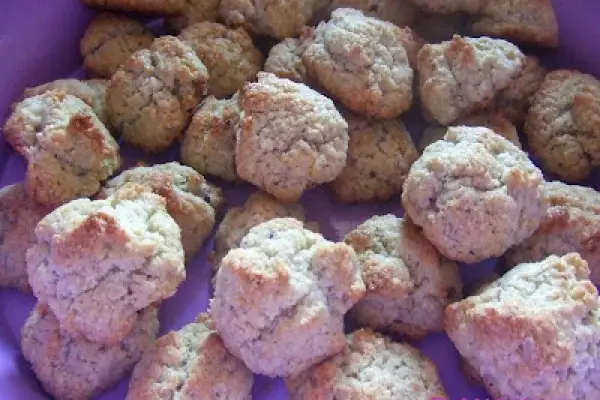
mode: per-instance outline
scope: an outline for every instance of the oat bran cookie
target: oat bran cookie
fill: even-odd
[[[179,227],[166,211],[165,200],[142,186],[132,184],[124,187],[107,200],[78,199],[58,208],[41,220],[35,230],[37,241],[27,252],[27,269],[32,290],[39,301],[48,304],[65,331],[85,336],[88,340],[113,346],[131,333],[135,326],[138,312],[173,295],[179,285],[185,278],[184,255]]]
[[[417,10],[410,0],[332,0],[330,10],[332,11],[339,8],[351,8],[363,11],[366,15],[390,22],[399,27],[406,27],[411,25],[417,16]]]
[[[216,22],[219,17],[219,7],[221,0],[185,0],[185,6],[183,12],[173,16],[169,16],[165,18],[165,25],[168,31],[177,33],[191,25],[200,22]]]
[[[111,123],[123,136],[123,140],[148,152],[160,152],[170,146],[182,133],[194,108],[206,94],[209,75],[206,68],[196,55],[193,49],[173,36],[164,36],[155,40],[150,49],[138,51],[131,56],[111,79],[107,89],[107,105]]]
[[[302,57],[313,35],[313,28],[307,28],[302,30],[298,38],[287,38],[272,47],[265,62],[263,70],[266,72],[272,73],[281,78],[286,78],[299,83],[304,83],[316,90],[316,83],[311,80],[302,61]]]
[[[306,86],[286,79],[279,78],[272,74],[260,72],[257,82],[246,83],[241,91],[239,100],[242,110],[237,136],[236,151],[236,164],[238,176],[285,202],[296,202],[306,190],[314,186],[334,180],[345,166],[348,141],[348,125],[331,100]]]
[[[225,345],[231,353],[242,360],[251,371],[273,377],[299,373],[342,350],[345,344],[343,316],[365,294],[365,287],[361,277],[357,258],[351,247],[345,244],[329,242],[321,235],[303,228],[303,223],[292,218],[280,218],[268,221],[252,228],[242,241],[239,248],[231,250],[223,259],[216,277],[215,295],[211,302],[211,311],[217,328]]]
[[[91,107],[77,97],[56,91],[50,91],[39,95],[27,98],[16,105],[11,115],[4,126],[4,137],[27,161],[26,186],[30,195],[39,203],[49,206],[57,206],[79,197],[92,196],[98,191],[102,182],[107,179],[121,167],[121,159],[117,143],[96,115]]]
[[[155,14],[174,15],[183,12],[185,7],[185,0],[80,0],[85,4],[91,7],[95,8],[131,12],[150,13]]]
[[[69,333],[61,329],[57,318],[45,304],[37,303],[21,331],[21,345],[24,356],[31,365],[34,372],[45,390],[57,400],[73,400],[90,399],[117,384],[119,380],[129,373],[145,351],[152,345],[158,332],[159,326],[157,307],[150,307],[137,314],[134,330],[119,343],[112,346],[91,342],[81,335]]]
[[[395,342],[368,329],[361,329],[347,336],[346,345],[343,352],[326,360],[304,372],[285,378],[290,400],[334,399],[421,400],[434,400],[447,398],[435,365],[431,360],[421,354],[419,350],[405,343]]]
[[[225,399],[252,400],[253,375],[242,362],[228,352],[215,328],[210,316],[204,313],[194,322],[177,331],[173,331],[159,338],[146,352],[135,368],[129,386],[127,400],[160,400],[168,398],[183,400]]]
[[[528,238],[539,226],[546,212],[547,204],[543,191],[543,177],[541,171],[531,162],[526,153],[504,138],[486,127],[449,127],[444,138],[428,146],[418,160],[412,165],[404,185],[402,199],[405,212],[416,225],[422,227],[424,235],[442,254],[453,260],[468,263],[474,263],[502,255],[506,250]]]
[[[446,310],[445,321],[446,331],[460,353],[472,367],[490,394],[495,398],[561,400],[588,400],[600,398],[600,379],[597,373],[600,363],[597,357],[600,333],[600,313],[597,290],[588,279],[589,270],[585,261],[575,252],[561,257],[551,256],[537,263],[520,264],[491,285],[486,286],[481,293],[451,305]]]

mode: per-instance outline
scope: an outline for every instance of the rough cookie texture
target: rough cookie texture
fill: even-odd
[[[361,277],[357,258],[351,247],[345,244],[328,242],[321,235],[303,228],[302,222],[291,218],[278,218],[261,224],[251,229],[241,242],[240,248],[232,250],[223,258],[216,280],[215,294],[210,306],[217,328],[227,348],[254,372],[274,377],[299,373],[343,349],[345,343],[343,327],[343,315],[365,294],[365,287]]]
[[[409,344],[394,342],[386,337],[367,329],[361,329],[347,336],[344,352],[330,358],[302,373],[287,378],[286,383],[290,400],[332,399],[427,400],[447,398],[434,363]]]
[[[57,400],[73,400],[90,399],[113,386],[122,378],[131,371],[144,352],[154,341],[159,330],[158,311],[156,307],[147,308],[136,315],[135,328],[123,341],[113,346],[108,346],[92,342],[79,335],[69,333],[61,329],[58,320],[46,305],[38,303],[30,315],[22,329],[21,345],[24,356],[31,364],[32,368],[45,390]]]
[[[66,331],[82,335],[92,341],[113,345],[119,342],[131,332],[135,325],[137,312],[174,294],[180,283],[185,279],[184,256],[180,236],[180,229],[165,209],[165,201],[159,196],[148,192],[146,188],[132,184],[123,188],[112,197],[104,200],[77,199],[55,210],[40,221],[35,230],[37,242],[27,253],[27,267],[30,285],[39,301],[48,304]]]
[[[272,73],[281,78],[286,78],[299,83],[305,83],[314,88],[316,84],[310,78],[302,61],[302,57],[308,45],[313,34],[312,29],[307,28],[302,31],[299,38],[287,38],[275,45],[270,50],[264,65],[264,71]]]
[[[218,23],[210,22],[201,22],[190,26],[183,30],[179,36],[180,40],[192,47],[201,61],[202,61],[209,71],[208,94],[213,95],[218,98],[229,97],[241,88],[246,81],[254,80],[262,67],[263,59],[262,53],[254,45],[252,39],[243,28],[232,29]]]
[[[86,30],[80,44],[80,51],[83,58],[83,66],[87,73],[92,77],[109,79],[132,54],[139,50],[149,48],[154,40],[154,35],[139,21],[117,14],[104,12],[95,16]]]
[[[363,11],[366,15],[390,22],[400,27],[405,27],[412,24],[417,14],[415,7],[410,0],[333,0],[331,3],[331,10],[342,8],[351,8]]]
[[[185,7],[185,0],[80,0],[85,4],[91,7],[105,9],[124,11],[161,14],[172,15],[181,13]]]
[[[78,98],[63,92],[51,91],[43,94],[27,98],[16,105],[12,114],[4,126],[4,137],[17,151],[27,159],[26,185],[30,195],[43,205],[56,206],[76,198],[94,195],[100,189],[100,184],[120,168],[121,162],[118,144],[98,118],[91,107]]]
[[[422,10],[431,13],[445,14],[461,12],[463,13],[474,14],[479,12],[483,8],[486,3],[495,1],[487,0],[409,0],[411,1]]]
[[[462,298],[462,286],[457,264],[448,260],[439,253],[410,220],[396,217],[392,215],[384,215],[371,218],[346,235],[345,242],[354,248],[361,264],[362,276],[367,288],[367,295],[353,307],[352,311],[358,324],[379,331],[402,334],[414,339],[422,337],[428,333],[443,330],[444,310],[447,305]]]
[[[507,87],[515,77],[519,75],[525,64],[525,57],[516,46],[504,40],[485,37],[474,38],[455,36],[452,40],[423,46],[418,55],[417,66],[419,74],[419,90],[425,113],[440,124],[446,126],[490,104],[499,91]]]
[[[302,59],[309,75],[345,106],[355,113],[379,119],[393,119],[411,107],[412,100],[413,71],[409,62],[409,50],[405,47],[405,43],[413,43],[407,36],[406,31],[388,22],[365,16],[362,11],[345,8],[333,10],[330,21],[320,23],[314,31],[314,37],[302,55]]]
[[[138,51],[128,59],[111,79],[107,91],[107,104],[111,122],[122,134],[124,140],[148,152],[159,152],[171,145],[183,132],[193,109],[206,94],[209,76],[206,68],[196,55],[193,49],[173,36],[164,36],[155,40],[150,49]]]
[[[592,400],[600,397],[600,378],[597,372],[599,367],[598,355],[600,340],[600,313],[597,290],[588,279],[589,270],[585,261],[577,254],[573,253],[561,257],[551,256],[541,262],[521,264],[492,284],[485,287],[481,293],[449,306],[446,310],[445,321],[446,331],[460,353],[468,362],[479,376],[490,394],[495,398],[561,400]]]
[[[130,182],[146,186],[166,200],[166,209],[181,229],[181,239],[186,259],[190,259],[202,246],[214,227],[216,215],[224,205],[224,200],[221,189],[205,181],[204,177],[191,168],[175,162],[164,164],[159,164],[149,167],[140,166],[125,171],[116,177],[106,182],[99,194],[98,198],[106,198],[114,194],[119,189]]]
[[[181,400],[214,399],[252,400],[253,375],[242,362],[230,354],[225,347],[209,316],[203,313],[195,322],[187,325],[178,331],[173,331],[158,339],[146,352],[135,368],[129,386],[127,400],[152,400],[175,399]]]
[[[242,178],[285,202],[296,202],[305,190],[319,184],[329,182],[337,177],[345,165],[348,142],[348,125],[331,100],[306,86],[286,79],[281,79],[270,73],[258,73],[258,82],[247,83],[241,91],[240,100],[242,111],[239,127],[237,133],[236,156],[237,174]]]
[[[525,153],[510,142],[486,127],[449,127],[443,140],[435,142],[427,147],[420,158],[413,164],[405,182],[402,198],[405,211],[412,221],[422,227],[425,237],[431,241],[442,254],[451,259],[468,263],[473,263],[501,255],[509,248],[528,238],[538,228],[547,208],[547,203],[543,191],[543,177],[541,171],[533,165]]]
[[[181,14],[176,15],[165,18],[165,24],[168,30],[172,32],[178,32],[191,25],[200,22],[216,22],[219,17],[219,6],[222,0],[185,0],[185,8]]]
[[[509,251],[506,256],[508,266],[513,266],[526,262],[534,262],[539,261],[552,254],[557,255],[562,255],[572,252],[577,252],[587,261],[590,271],[590,280],[596,284],[600,284],[600,193],[590,188],[566,184],[556,181],[547,183],[544,189],[549,202],[549,208],[540,226],[532,236]]]
[[[343,202],[350,203],[376,201],[387,201],[393,196],[401,193],[403,183],[412,163],[420,156],[411,138],[403,123],[399,120],[379,121],[369,121],[360,117],[345,113],[344,117],[348,123],[350,140],[348,148],[347,163],[339,176],[330,184],[337,197]]]
[[[0,188],[0,286],[17,288],[29,292],[29,286],[26,265],[26,251],[36,240],[34,230],[37,224],[52,209],[40,205],[29,196],[24,185],[20,183]]]
[[[540,88],[531,101],[531,105],[524,130],[529,146],[533,153],[541,159],[545,169],[569,183],[576,183],[585,179],[595,167],[600,166],[600,82],[595,77],[572,70],[558,70],[547,74]]]

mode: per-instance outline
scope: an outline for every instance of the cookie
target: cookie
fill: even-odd
[[[525,64],[525,57],[516,46],[504,40],[485,37],[475,38],[455,36],[452,40],[423,46],[418,55],[417,66],[419,77],[419,93],[425,113],[439,124],[445,126],[450,125],[460,118],[465,117],[488,106],[499,92],[508,86],[514,78],[520,74]]]
[[[159,338],[146,352],[135,368],[129,386],[127,400],[160,400],[168,398],[182,400],[211,399],[223,399],[252,400],[253,375],[242,362],[230,354],[225,347],[209,315],[203,314],[193,323],[187,325],[177,331],[173,331]]]
[[[98,118],[91,107],[77,97],[56,91],[50,91],[39,95],[27,98],[16,105],[4,128],[4,137],[13,148],[27,159],[26,185],[29,193],[37,202],[49,206],[57,206],[76,198],[94,195],[99,189],[102,182],[107,179],[121,167],[121,161],[118,144]]]
[[[462,298],[462,287],[457,263],[448,260],[440,254],[411,221],[390,214],[370,218],[345,236],[345,242],[355,250],[361,265],[362,276],[367,288],[366,296],[353,307],[352,312],[359,326],[368,327],[378,331],[404,335],[413,339],[418,339],[429,333],[443,330],[444,310],[447,305]]]
[[[417,10],[410,0],[335,0],[331,1],[331,11],[340,8],[351,8],[363,11],[366,15],[390,22],[400,27],[406,27],[411,25],[417,15]]]
[[[401,193],[403,183],[410,167],[419,155],[411,138],[403,123],[399,120],[377,121],[371,121],[346,113],[344,117],[348,123],[350,140],[348,146],[347,163],[341,173],[330,185],[338,199],[346,203],[355,203],[375,201],[387,201],[393,196]]]
[[[313,88],[317,85],[311,80],[302,61],[302,57],[309,42],[308,40],[313,36],[312,28],[303,29],[298,38],[287,38],[273,46],[270,50],[264,65],[264,71],[271,73],[281,78],[285,78],[300,83],[304,83]]]
[[[41,220],[35,230],[37,241],[27,252],[27,271],[33,292],[40,302],[47,303],[65,331],[85,336],[88,340],[114,346],[132,332],[136,322],[137,312],[173,295],[179,285],[185,278],[184,256],[179,227],[166,211],[165,200],[159,196],[148,192],[146,188],[132,184],[124,187],[107,200],[78,199],[58,208]]]
[[[502,255],[506,250],[528,238],[539,226],[546,212],[547,204],[543,191],[543,177],[541,171],[531,162],[526,153],[504,138],[486,127],[449,127],[444,138],[428,146],[418,160],[412,165],[404,185],[402,199],[405,212],[415,224],[422,227],[425,237],[444,255],[450,259],[467,263],[474,263]]]
[[[558,70],[548,73],[538,91],[531,100],[531,105],[524,128],[529,146],[533,154],[541,159],[544,169],[556,175],[562,180],[569,183],[577,183],[583,181],[600,162],[600,82],[595,77],[573,70]]]
[[[131,12],[172,15],[178,14],[184,11],[185,7],[185,0],[81,0],[85,5],[95,8]]]
[[[258,81],[245,84],[240,94],[240,101],[242,112],[237,136],[236,151],[236,163],[238,176],[285,202],[296,202],[306,190],[314,186],[331,181],[337,177],[345,165],[348,142],[348,125],[331,100],[306,86],[286,79],[279,78],[272,74],[260,72],[258,76]]]
[[[479,294],[453,304],[446,309],[445,321],[446,331],[460,353],[469,363],[493,398],[563,400],[595,399],[600,396],[600,379],[596,373],[600,363],[597,357],[600,332],[600,313],[597,290],[588,279],[589,270],[585,261],[577,254],[572,253],[561,257],[552,255],[540,262],[521,264],[487,287]]]
[[[549,202],[549,208],[539,227],[531,237],[515,246],[506,254],[507,266],[513,266],[527,262],[537,262],[552,254],[560,256],[572,252],[577,252],[587,261],[590,271],[590,280],[596,284],[600,284],[600,220],[600,193],[591,188],[566,184],[556,181],[546,183],[544,189]]]
[[[286,378],[286,383],[290,400],[332,399],[423,400],[441,400],[447,398],[435,365],[431,360],[421,354],[419,350],[406,343],[394,342],[388,338],[367,329],[361,329],[347,336],[346,345],[343,352],[326,360],[302,373]]]
[[[302,222],[291,218],[278,218],[261,224],[251,229],[241,242],[240,248],[229,251],[222,261],[216,280],[215,294],[211,302],[211,311],[217,328],[225,345],[231,353],[242,360],[252,372],[274,377],[299,373],[313,365],[342,350],[345,344],[343,316],[365,294],[365,287],[361,277],[357,258],[351,247],[342,243],[331,243],[318,234],[303,228]]]
[[[97,198],[105,199],[115,194],[115,192],[128,183],[133,183],[145,186],[165,199],[167,211],[179,226],[181,230],[181,239],[186,259],[191,259],[200,249],[214,228],[216,215],[224,207],[224,199],[221,189],[205,181],[204,177],[191,168],[174,162],[163,164],[157,164],[150,167],[140,166],[125,171],[105,183]]]
[[[132,332],[119,343],[112,346],[91,342],[81,335],[69,333],[61,329],[57,318],[46,305],[38,303],[23,326],[21,333],[21,346],[25,358],[31,365],[33,370],[46,392],[58,400],[73,400],[90,399],[116,385],[119,380],[129,373],[145,351],[151,346],[155,339],[159,329],[158,312],[157,307],[150,307],[135,315],[135,326]]]
[[[219,7],[222,0],[185,0],[185,5],[183,11],[179,14],[172,16],[167,16],[165,19],[165,25],[168,31],[177,33],[189,26],[199,22],[216,22],[219,17]]]
[[[231,96],[242,87],[245,82],[254,80],[257,73],[261,70],[263,62],[263,55],[253,43],[252,39],[243,28],[232,29],[218,23],[210,22],[200,22],[186,28],[179,34],[179,39],[195,50],[196,54],[209,71],[208,94],[220,98],[225,98]]]

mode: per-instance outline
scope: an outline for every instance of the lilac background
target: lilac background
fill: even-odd
[[[0,124],[7,118],[10,103],[19,96],[24,88],[76,73],[80,60],[78,54],[78,42],[92,13],[82,7],[77,0],[0,0]],[[35,302],[35,298],[12,290],[0,289],[0,399],[15,399],[34,400],[46,398],[19,351],[20,329]],[[575,67],[600,77],[600,60],[593,56],[600,54],[600,27],[596,21],[600,11],[600,2],[593,0],[556,0],[555,5],[560,24],[561,46],[560,51],[541,55],[550,66]],[[161,333],[177,329],[193,320],[199,312],[205,310],[210,296],[208,252],[212,245],[211,240],[188,266],[188,277],[175,296],[164,303],[161,309]],[[373,215],[391,212],[401,215],[398,198],[389,203],[358,206],[339,206],[325,189],[319,188],[305,195],[302,201],[307,207],[310,217],[321,222],[325,236],[330,239],[337,239],[364,220]],[[460,371],[456,352],[445,334],[436,334],[414,344],[437,363],[444,384],[451,400],[485,398],[485,393],[481,388],[470,384]],[[13,153],[0,136],[0,186],[22,181],[25,168],[24,161]],[[286,399],[285,389],[280,381],[257,378],[254,399]],[[496,263],[492,260],[477,268],[462,266],[463,277],[467,283],[490,272]],[[253,189],[249,187],[235,188],[224,185],[228,202],[234,206],[242,203]],[[108,400],[124,399],[128,382],[124,381],[113,390],[99,398]],[[418,137],[422,125],[414,111],[406,120],[410,130]],[[142,154],[126,149],[130,163],[144,158]],[[172,151],[158,159],[146,159],[156,162],[174,158],[177,153]],[[595,178],[589,182],[598,189],[599,179]]]

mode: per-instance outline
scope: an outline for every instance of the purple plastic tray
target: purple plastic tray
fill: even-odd
[[[19,96],[24,88],[62,77],[78,75],[79,57],[78,42],[92,13],[75,0],[1,0],[0,12],[0,126],[7,117],[10,103]],[[13,290],[0,289],[0,399],[38,400],[48,398],[41,389],[20,351],[20,329],[36,301],[33,297]],[[593,0],[555,0],[555,6],[559,20],[561,46],[558,52],[541,54],[547,65],[554,67],[571,67],[600,76],[600,27],[597,22],[600,11],[600,2]],[[160,311],[161,334],[179,328],[193,320],[198,313],[206,309],[211,293],[209,279],[210,267],[207,256],[213,244],[211,239],[188,266],[188,277],[175,296],[164,303]],[[302,202],[307,208],[310,218],[317,220],[322,224],[324,236],[335,241],[370,216],[388,213],[402,214],[399,198],[387,203],[356,206],[340,206],[325,188],[318,188],[304,195]],[[413,343],[437,363],[446,391],[452,400],[466,400],[485,399],[489,397],[481,387],[471,384],[461,372],[457,352],[445,334],[439,333]],[[26,164],[4,142],[0,136],[0,186],[22,181]],[[282,381],[257,376],[254,389],[254,399],[281,400],[288,398]],[[495,263],[494,259],[476,266],[461,266],[461,273],[466,284],[489,274]],[[223,185],[229,205],[234,206],[241,204],[254,189],[248,186],[235,188]],[[137,161],[162,162],[176,159],[177,151],[171,151],[158,158],[150,158],[125,147],[124,152],[129,164]],[[127,378],[119,386],[99,397],[105,400],[124,399],[127,389]],[[405,121],[415,137],[420,135],[423,124],[413,110]],[[599,190],[600,180],[596,174],[587,184]]]

